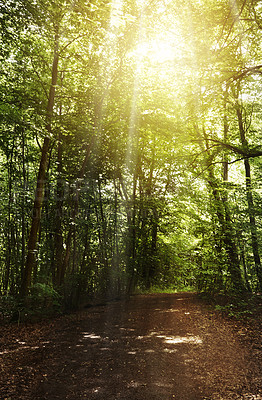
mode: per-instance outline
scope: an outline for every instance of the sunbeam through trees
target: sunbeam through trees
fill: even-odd
[[[88,1],[0,0],[0,48],[1,66],[0,89],[0,163],[1,196],[0,211],[0,289],[3,308],[29,309],[35,305],[50,311],[60,307],[73,309],[95,297],[112,298],[132,293],[137,290],[190,289],[211,294],[256,292],[262,289],[261,242],[262,215],[261,208],[262,104],[261,89],[262,57],[262,6],[257,0],[172,0],[96,0]]]

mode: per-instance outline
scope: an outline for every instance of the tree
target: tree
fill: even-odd
[[[0,82],[1,118],[0,158],[2,165],[0,177],[4,190],[0,229],[1,291],[27,297],[35,284],[52,286],[63,295],[67,306],[75,306],[85,296],[99,294],[110,297],[123,292],[132,292],[136,286],[142,288],[195,285],[199,290],[244,292],[246,288],[255,290],[261,280],[260,243],[261,214],[259,209],[260,193],[256,185],[260,177],[261,135],[260,58],[261,26],[260,6],[254,2],[239,2],[233,6],[226,1],[197,1],[146,4],[127,2],[109,4],[101,0],[90,3],[81,0],[52,2],[27,0],[1,4],[0,18],[2,29],[0,44],[3,56],[3,75]],[[37,189],[32,197],[32,187]]]

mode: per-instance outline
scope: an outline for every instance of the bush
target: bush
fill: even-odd
[[[1,296],[0,301],[0,313],[2,321],[8,319],[8,320],[11,319],[15,311],[20,312],[19,304],[18,300],[14,297],[13,296],[5,295],[6,296]]]
[[[55,313],[61,312],[61,296],[53,287],[46,284],[36,283],[31,287],[30,291],[30,295],[28,299],[28,311],[34,313],[39,313],[45,315],[49,315]]]
[[[0,297],[0,314],[3,321],[17,322],[26,321],[38,320],[42,318],[57,314],[61,312],[61,296],[50,286],[46,284],[38,283],[31,287],[29,296],[25,300],[18,297],[8,296],[8,295]]]

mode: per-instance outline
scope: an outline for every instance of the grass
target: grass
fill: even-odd
[[[188,287],[167,287],[151,286],[149,289],[139,288],[140,287],[136,288],[134,295],[135,294],[158,294],[163,293],[170,294],[184,292],[194,292],[195,290],[195,288],[187,286]]]

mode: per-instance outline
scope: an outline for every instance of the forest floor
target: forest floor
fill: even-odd
[[[137,295],[126,301],[111,302],[103,306],[93,307],[77,313],[30,325],[9,325],[1,328],[0,348],[0,398],[11,400],[63,399],[112,400],[195,400],[206,399],[213,400],[262,399],[262,343],[261,339],[262,317],[258,315],[257,320],[238,321],[224,317],[200,300],[196,294],[189,293],[171,294]]]

